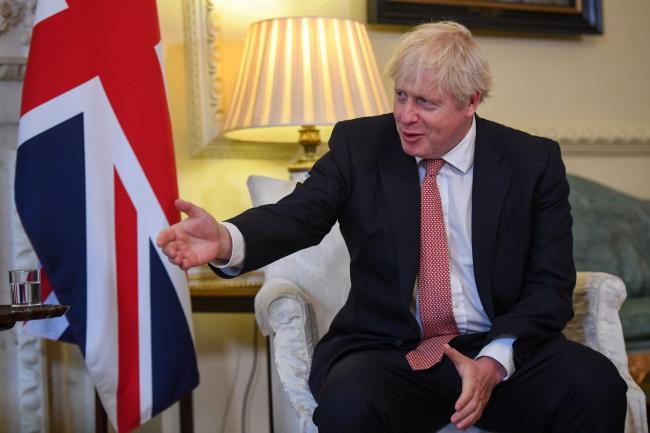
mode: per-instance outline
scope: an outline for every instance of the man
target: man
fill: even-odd
[[[492,431],[541,432],[622,432],[626,413],[625,385],[612,364],[601,354],[564,338],[560,332],[572,315],[571,295],[575,282],[568,186],[558,144],[479,118],[475,113],[480,102],[489,92],[491,81],[488,65],[465,26],[450,22],[421,25],[401,40],[387,69],[395,84],[394,114],[339,122],[332,133],[329,152],[315,164],[307,181],[279,203],[252,209],[222,224],[192,204],[178,200],[177,207],[190,217],[161,233],[157,242],[171,261],[185,269],[211,261],[223,276],[256,269],[304,247],[317,244],[337,220],[351,256],[349,298],[314,351],[310,386],[318,404],[314,417],[320,432],[433,432],[451,421],[461,430],[473,425]]]

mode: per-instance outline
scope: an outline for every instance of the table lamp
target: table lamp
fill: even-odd
[[[224,126],[224,137],[234,140],[274,143],[299,141],[304,153],[288,169],[295,179],[310,169],[316,158],[317,145],[321,142],[319,128],[331,133],[332,125],[340,120],[385,113],[390,111],[372,49],[364,25],[353,20],[315,17],[290,17],[265,20],[253,23],[248,32],[233,99]]]

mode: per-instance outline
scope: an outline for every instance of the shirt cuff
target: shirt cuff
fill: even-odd
[[[245,241],[241,232],[234,224],[226,222],[220,222],[226,228],[230,235],[232,244],[232,250],[230,260],[220,259],[211,260],[210,264],[229,276],[236,276],[240,274],[243,266],[245,255]]]
[[[504,337],[500,338],[497,338],[493,340],[483,348],[475,358],[476,359],[487,356],[495,360],[505,368],[506,374],[502,380],[505,381],[514,373],[515,369],[513,355],[513,344],[516,338],[512,337]]]

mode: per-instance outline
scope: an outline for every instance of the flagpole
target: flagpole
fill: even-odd
[[[107,433],[108,429],[107,430],[108,418],[101,401],[96,390],[95,392],[95,433]]]

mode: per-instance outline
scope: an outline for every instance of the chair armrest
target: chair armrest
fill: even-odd
[[[563,333],[570,339],[584,344],[608,357],[613,363],[628,386],[627,396],[628,404],[628,412],[626,420],[626,432],[648,432],[644,393],[630,376],[621,322],[619,316],[619,309],[626,297],[626,290],[624,282],[618,277],[606,273],[594,272],[578,272],[573,298],[575,316],[567,325]]]
[[[301,433],[316,432],[316,428],[311,420],[316,404],[308,385],[308,380],[311,367],[311,359],[317,339],[314,314],[309,298],[299,287],[289,280],[277,278],[267,279],[255,298],[255,309],[256,319],[263,334],[271,337],[273,346],[274,362],[281,383],[291,405],[299,416]]]
[[[568,338],[582,343],[604,354],[618,367],[623,367],[627,370],[627,361],[620,319],[618,313],[621,305],[626,297],[626,290],[623,281],[619,278],[609,274],[597,272],[579,272],[577,276],[576,285],[573,295],[573,300],[575,316],[566,326],[564,333]]]

